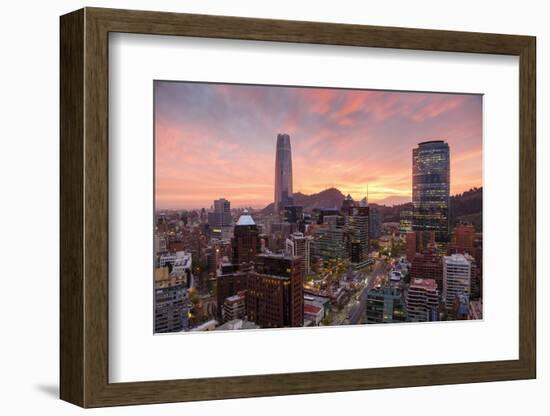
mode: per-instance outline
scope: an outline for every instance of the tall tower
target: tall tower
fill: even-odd
[[[260,251],[260,244],[259,231],[253,219],[246,209],[242,214],[234,227],[234,236],[231,241],[233,256],[233,264],[238,265],[242,263],[248,263],[254,260],[256,256]]]
[[[290,138],[288,134],[278,134],[276,148],[275,173],[274,211],[276,214],[281,212],[284,208],[286,206],[292,205],[293,186],[292,173],[292,164]]]
[[[413,221],[412,226],[414,231],[434,231],[436,242],[449,242],[450,168],[450,156],[449,145],[442,140],[436,140],[419,143],[418,147],[413,149],[412,155],[413,197]]]

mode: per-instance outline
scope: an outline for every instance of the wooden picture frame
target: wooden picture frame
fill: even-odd
[[[536,176],[535,109],[536,41],[534,37],[524,36],[306,22],[92,8],[86,8],[62,16],[60,20],[60,84],[61,196],[60,235],[60,395],[62,399],[83,407],[92,407],[312,393],[536,378],[536,269]],[[108,377],[108,67],[108,36],[110,32],[305,43],[456,52],[513,55],[519,57],[520,183],[519,229],[520,233],[519,296],[519,359],[515,360],[331,371],[128,383],[110,383]]]

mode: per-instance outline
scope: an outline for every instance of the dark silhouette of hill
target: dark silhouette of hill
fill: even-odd
[[[293,194],[294,204],[303,207],[305,212],[310,212],[315,208],[340,208],[345,197],[338,189],[332,187],[315,194],[308,195],[298,192]],[[273,203],[271,203],[262,210],[262,212],[267,213],[273,212]]]

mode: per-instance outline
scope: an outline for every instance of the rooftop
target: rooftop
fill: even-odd
[[[437,285],[435,280],[433,279],[428,279],[416,278],[412,280],[410,287],[420,287],[431,290],[435,290],[437,289]]]
[[[248,210],[244,209],[243,213],[239,218],[236,224],[236,225],[247,226],[252,225],[256,225],[252,217],[249,213]]]
[[[444,140],[427,140],[429,141],[420,142],[419,145],[436,144],[441,143],[445,143]]]
[[[304,304],[304,312],[307,313],[314,314],[318,314],[321,310],[321,308],[310,304]]]
[[[469,265],[471,262],[465,255],[461,254],[452,254],[452,255],[444,257],[444,261],[448,263],[460,264],[465,265]]]

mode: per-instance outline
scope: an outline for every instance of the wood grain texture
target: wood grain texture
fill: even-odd
[[[84,114],[84,80],[83,76],[84,62],[84,12],[81,10],[64,17],[60,23],[60,186],[60,398],[82,406],[84,402],[83,381],[85,370],[83,359],[84,339],[84,320],[83,261],[84,249],[83,208],[84,186],[83,182],[84,162],[83,152]]]
[[[535,234],[536,230],[535,191],[535,37],[458,32],[244,18],[88,8],[61,17],[61,383],[61,398],[84,407],[91,407],[325,392],[534,378],[536,374],[535,295]],[[108,383],[108,36],[108,32],[118,32],[288,42],[513,55],[520,56],[520,268],[519,273],[520,339],[518,360],[284,374],[126,383]]]

